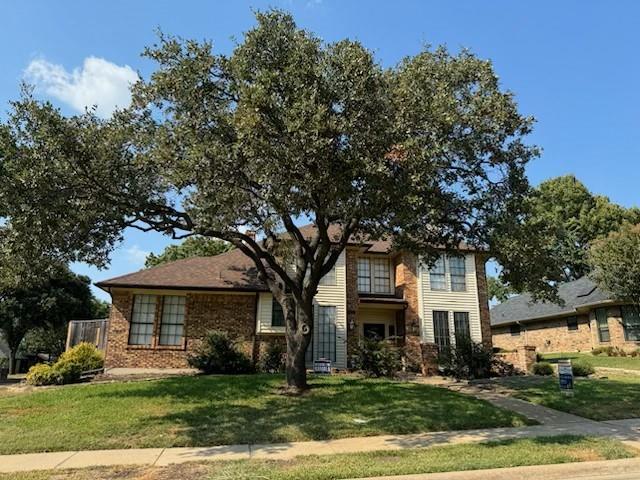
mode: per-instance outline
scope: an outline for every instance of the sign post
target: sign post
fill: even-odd
[[[560,390],[563,395],[573,396],[574,392],[573,386],[574,384],[572,367],[571,360],[562,360],[558,361],[558,373]]]

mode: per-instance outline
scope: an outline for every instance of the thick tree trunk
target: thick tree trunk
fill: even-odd
[[[10,350],[9,361],[9,374],[15,374],[16,372],[16,351],[14,350]]]
[[[290,299],[289,305],[283,307],[287,324],[287,352],[286,371],[287,387],[293,393],[299,393],[308,389],[305,360],[306,360],[306,352],[309,345],[313,328],[312,308],[310,300],[308,305],[295,305],[294,301]]]

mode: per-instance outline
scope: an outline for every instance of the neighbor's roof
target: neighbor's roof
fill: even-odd
[[[611,301],[611,297],[603,291],[591,280],[587,277],[583,277],[577,280],[560,284],[558,288],[558,295],[564,301],[564,305],[559,305],[551,302],[533,301],[531,295],[527,294],[515,296],[500,304],[493,307],[490,312],[491,326],[497,326],[549,317],[553,317],[575,313],[579,307]]]

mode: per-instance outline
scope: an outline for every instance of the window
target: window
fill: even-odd
[[[334,266],[327,274],[320,279],[319,285],[324,286],[333,286],[337,285],[336,271]]]
[[[281,306],[279,302],[274,298],[272,298],[272,308],[271,327],[285,327],[285,321],[283,311]]]
[[[469,341],[471,337],[470,333],[469,312],[454,312],[454,329],[456,344],[462,343],[466,341]]]
[[[512,324],[510,327],[510,332],[511,336],[520,336],[521,333],[521,329],[520,325],[516,324]]]
[[[317,358],[325,358],[331,360],[332,362],[336,362],[336,306],[320,306],[318,309],[318,319],[316,335],[315,336],[317,352]]]
[[[371,292],[370,264],[368,258],[359,258],[357,262],[358,284],[358,292]]]
[[[610,334],[609,330],[607,313],[606,308],[599,308],[595,310],[596,321],[598,333],[599,341],[602,343],[610,341]]]
[[[132,313],[129,337],[129,345],[142,345],[151,346],[152,342],[154,324],[156,308],[156,301],[157,297],[154,295],[135,295]]]
[[[578,324],[578,318],[575,316],[571,316],[566,319],[568,332],[569,331],[576,331],[579,329]]]
[[[466,273],[465,256],[453,256],[449,258],[449,267],[451,279],[451,290],[459,292],[466,291]]]
[[[162,315],[161,319],[159,344],[165,346],[174,346],[182,344],[184,329],[185,307],[186,297],[182,296],[163,296],[163,302]]]
[[[430,270],[430,282],[431,290],[446,290],[446,278],[445,263],[444,256],[441,255]]]
[[[433,314],[434,338],[436,344],[440,352],[444,351],[450,347],[450,332],[448,318],[448,311],[434,311]]]
[[[389,258],[386,257],[382,258],[358,258],[358,291],[364,293],[377,293],[388,294],[392,293],[391,289],[392,281],[390,262]]]
[[[625,340],[629,341],[640,342],[640,310],[636,307],[631,305],[621,306],[621,313],[623,326],[624,330]]]

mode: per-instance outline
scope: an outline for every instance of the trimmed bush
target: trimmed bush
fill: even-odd
[[[259,369],[264,372],[269,373],[281,373],[285,371],[286,357],[286,351],[285,346],[280,343],[270,343],[261,357],[259,364]]]
[[[585,360],[580,359],[572,361],[572,367],[573,375],[576,376],[585,377],[595,373],[595,369],[591,363]]]
[[[48,385],[59,385],[78,382],[83,372],[85,372],[102,368],[104,361],[102,353],[98,351],[94,345],[87,343],[81,343],[61,355],[61,357],[53,364],[37,364],[30,368],[26,378],[28,384],[37,386]]]
[[[82,342],[62,354],[56,363],[71,363],[79,365],[82,372],[100,369],[104,366],[104,356],[93,344]]]
[[[206,374],[232,374],[253,373],[255,370],[248,356],[240,351],[237,344],[237,340],[225,332],[212,331],[207,333],[202,345],[196,350],[194,355],[189,356],[188,361],[189,365],[200,370]]]
[[[444,374],[459,379],[468,379],[489,378],[492,374],[496,360],[495,355],[492,350],[479,343],[472,342],[470,339],[466,341],[461,341],[455,346],[440,352],[438,361]]]
[[[533,364],[532,369],[533,374],[538,375],[545,376],[549,376],[554,374],[554,370],[552,365],[548,362],[538,362]]]
[[[391,345],[388,341],[375,339],[363,338],[354,349],[353,366],[365,375],[369,377],[394,377],[402,368],[402,349]]]

